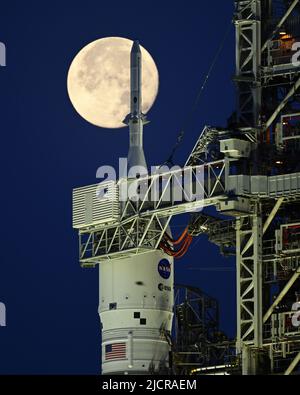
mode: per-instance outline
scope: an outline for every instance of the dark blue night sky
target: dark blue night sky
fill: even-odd
[[[70,63],[80,49],[93,40],[108,36],[120,36],[139,40],[155,59],[160,75],[160,88],[156,103],[148,115],[151,122],[145,129],[145,150],[148,164],[161,164],[169,156],[184,119],[192,107],[195,97],[232,18],[233,4],[231,0],[208,2],[192,0],[186,1],[88,1],[52,1],[2,2],[0,10],[0,40],[7,45],[7,67],[0,68],[1,196],[0,302],[5,302],[7,309],[7,327],[0,328],[0,374],[97,374],[100,370],[100,328],[98,316],[98,269],[81,269],[78,262],[78,237],[71,225],[71,204],[72,188],[95,183],[96,168],[104,164],[116,166],[119,157],[126,157],[128,146],[128,132],[126,128],[118,130],[104,130],[89,124],[77,115],[69,101],[66,88],[66,77]],[[212,267],[233,267],[233,260],[222,258],[215,247],[203,237],[194,241],[189,253],[176,263],[176,281],[199,287],[220,300],[222,328],[232,337],[235,333],[235,275],[233,271],[209,271],[196,269]],[[223,126],[235,107],[234,88],[231,78],[234,73],[234,36],[233,27],[218,61],[185,135],[184,141],[175,158],[178,165],[183,163],[205,124]],[[174,236],[184,228],[188,218],[184,216],[175,219]]]

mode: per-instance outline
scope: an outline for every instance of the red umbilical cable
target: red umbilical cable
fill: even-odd
[[[182,240],[186,237],[188,231],[188,227],[187,226],[179,238],[175,240],[170,237],[167,233],[165,233],[164,237],[174,245],[176,245],[180,244]]]
[[[188,236],[184,244],[180,250],[176,252],[173,256],[178,259],[184,256],[188,250],[189,247],[192,241],[192,237],[190,236]]]
[[[164,242],[160,243],[160,246],[164,251],[166,253],[170,256],[172,256],[175,258],[180,258],[185,255],[185,254],[188,250],[193,238],[189,235],[187,235],[187,236],[182,244],[178,250],[171,250],[163,243]]]
[[[179,249],[176,252],[175,250],[173,256],[176,257],[182,254],[183,251],[185,251],[186,247],[188,244],[189,240],[189,236],[186,237],[186,238]]]

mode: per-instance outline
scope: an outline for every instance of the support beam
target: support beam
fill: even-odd
[[[254,268],[253,285],[254,313],[253,322],[254,324],[254,344],[255,348],[260,349],[263,344],[263,314],[262,291],[263,287],[262,274],[262,245],[263,233],[261,217],[261,210],[260,208],[258,215],[254,217],[253,222],[253,233],[254,237],[253,246],[253,260]]]
[[[285,372],[284,375],[290,375],[293,371],[297,365],[300,361],[300,352],[299,352],[291,363],[290,365]]]
[[[291,97],[295,95],[296,92],[300,86],[300,77],[297,81],[286,96],[282,101],[269,119],[266,123],[264,127],[264,130],[267,130],[272,124],[277,117],[284,108],[288,102]]]
[[[296,271],[279,294],[276,299],[273,303],[272,305],[265,314],[263,320],[264,324],[267,321],[273,312],[274,310],[284,297],[294,283],[298,278],[300,274],[300,267],[298,267],[297,271]]]
[[[237,121],[240,126],[255,128],[260,127],[260,121],[259,114],[261,110],[261,77],[260,73],[261,61],[261,0],[250,0],[248,1],[235,1],[236,7],[236,12],[237,19],[235,20],[236,32],[236,75],[235,79],[237,83],[238,93],[238,98]]]
[[[256,214],[252,216],[239,218],[237,219],[236,228],[236,258],[237,280],[237,343],[236,341],[237,352],[242,358],[242,375],[258,374],[260,367],[259,359],[253,349],[260,350],[263,345],[263,315],[262,290],[263,286],[262,281],[262,241],[263,237],[262,214],[262,208],[259,203],[256,208]],[[245,239],[249,239],[253,234],[252,250],[242,254],[241,247]],[[248,332],[254,332],[250,338],[248,338]],[[248,331],[251,326],[252,330]]]
[[[263,235],[264,235],[268,228],[278,211],[280,207],[284,200],[284,198],[279,198],[276,203],[271,212],[269,216],[264,224],[263,229]],[[245,246],[242,252],[243,255],[253,244],[253,235],[252,235]]]
[[[300,268],[298,268],[296,272],[293,275],[285,286],[275,300],[270,308],[268,309],[263,318],[263,323],[265,323],[269,319],[272,314],[274,310],[284,297],[294,283],[298,278],[300,275]],[[247,336],[253,331],[254,327],[252,324],[244,335]]]
[[[279,22],[276,27],[272,33],[270,37],[264,44],[262,48],[262,52],[267,48],[268,44],[274,37],[279,30],[283,25],[294,9],[299,2],[300,0],[294,0],[294,1],[290,6],[286,13],[285,14]]]
[[[237,337],[236,346],[237,354],[241,354],[242,350],[242,342],[241,319],[241,315],[242,307],[240,302],[241,288],[241,267],[242,269],[241,262],[241,253],[240,255],[242,238],[241,235],[241,231],[243,223],[242,224],[243,218],[237,218],[236,223],[236,287],[237,301],[236,305],[237,331]]]

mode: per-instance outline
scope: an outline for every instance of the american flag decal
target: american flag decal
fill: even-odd
[[[125,359],[126,359],[126,343],[122,342],[124,343],[116,343],[110,344],[105,346],[105,360]]]

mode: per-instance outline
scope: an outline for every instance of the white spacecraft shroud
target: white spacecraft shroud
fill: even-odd
[[[107,260],[99,263],[99,281],[100,291],[99,312],[102,328],[102,374],[144,374],[161,371],[169,366],[170,336],[172,328],[174,296],[173,288],[174,280],[174,259],[161,251],[156,251],[121,259]],[[141,110],[141,54],[139,43],[135,40],[131,52],[131,99],[131,111],[124,121],[129,126],[130,136],[128,159],[128,170],[134,166],[140,166],[146,170],[146,163],[143,148],[143,126],[147,121]]]

